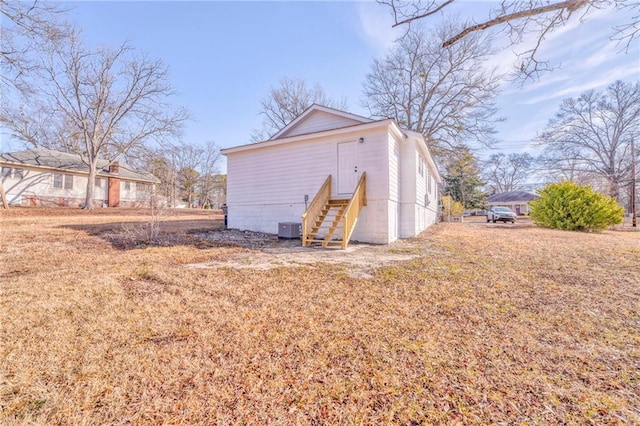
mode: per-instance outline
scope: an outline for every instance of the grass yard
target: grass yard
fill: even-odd
[[[162,216],[159,245],[147,246],[143,242],[146,212],[105,209],[90,213],[73,210],[15,209],[0,212],[0,424],[84,425],[121,424],[346,424],[453,425],[640,424],[640,232],[607,231],[601,234],[568,233],[537,228],[525,221],[512,226],[479,222],[436,225],[419,237],[384,247],[355,246],[346,252],[305,251],[306,263],[294,264],[302,250],[287,244],[244,247],[206,236],[221,227],[221,217],[206,211],[180,211]],[[256,258],[272,260],[270,267],[253,267]]]

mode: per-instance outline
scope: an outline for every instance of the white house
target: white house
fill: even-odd
[[[28,206],[79,206],[84,204],[88,178],[88,168],[79,155],[39,148],[0,154],[0,178],[9,204]],[[153,188],[158,181],[152,174],[134,171],[130,166],[116,162],[110,165],[105,160],[100,160],[94,190],[94,199],[97,206],[120,207],[140,207],[149,205]]]
[[[303,235],[311,240],[317,239],[332,240],[341,234],[334,228],[349,227],[344,247],[350,238],[362,242],[384,244],[416,235],[437,221],[440,177],[423,137],[420,133],[404,130],[392,119],[374,120],[318,105],[312,105],[288,125],[267,141],[224,149],[222,153],[227,157],[227,190],[228,224],[230,228],[276,233],[281,222],[300,222],[303,215]],[[328,228],[324,233],[316,228],[322,226]],[[355,205],[352,210],[348,203],[351,199]],[[334,206],[335,213],[327,213]]]
[[[487,203],[489,207],[500,206],[507,207],[514,211],[517,215],[524,215],[529,214],[530,210],[529,206],[529,202],[541,197],[540,196],[527,191],[507,191],[509,192],[498,193],[490,195],[487,199]]]

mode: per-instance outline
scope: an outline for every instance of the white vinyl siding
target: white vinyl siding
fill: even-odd
[[[328,175],[332,174],[332,196],[337,196],[337,143],[356,141],[362,136],[365,143],[357,143],[357,160],[359,172],[367,172],[367,200],[371,208],[363,209],[352,239],[387,244],[387,219],[384,213],[387,207],[377,209],[374,205],[378,201],[386,203],[388,196],[387,135],[385,127],[383,133],[379,130],[342,135],[339,139],[330,137],[314,138],[299,142],[228,154],[227,164],[228,174],[227,199],[230,227],[273,233],[277,232],[277,222],[300,221],[305,208],[304,195],[311,201]]]
[[[12,173],[12,179],[5,179],[4,186],[8,199],[11,204],[23,205],[32,205],[30,199],[38,200],[42,197],[50,199],[46,205],[58,205],[56,201],[60,199],[73,200],[84,200],[88,176],[74,174],[53,172],[49,169],[41,169],[33,167],[25,166],[13,169],[21,170],[20,174]],[[103,191],[96,191],[95,196],[96,201],[104,198]],[[78,205],[80,201],[69,201],[70,205]]]
[[[435,176],[424,153],[423,142],[415,138],[410,138],[403,142],[401,153],[401,177],[402,181],[401,188],[402,194],[400,211],[401,218],[400,237],[405,238],[417,235],[435,222],[437,218],[437,195],[433,189],[429,192],[429,180],[433,184],[435,180]]]
[[[421,171],[415,176],[416,182],[416,194],[415,203],[419,205],[424,206],[425,196],[427,192],[427,188],[426,181],[424,176],[425,160],[423,156],[417,152],[416,153],[418,166]]]
[[[87,174],[64,173],[65,171],[57,172],[50,168],[43,168],[27,165],[16,167],[1,165],[0,172],[11,169],[11,177],[2,177],[3,184],[9,203],[15,205],[24,205],[29,206],[35,203],[39,205],[56,206],[63,202],[69,206],[80,206],[84,201],[88,180]],[[144,188],[152,189],[152,184],[141,182],[135,184],[140,185],[141,191],[130,191],[127,195],[121,193],[121,201],[148,203],[151,196],[151,192],[145,192]],[[101,177],[96,177],[96,184],[94,192],[94,198],[101,206],[108,197],[108,191],[107,178]]]
[[[394,136],[390,131],[387,136],[389,146],[388,151],[389,157],[388,161],[389,177],[389,198],[387,210],[388,210],[388,225],[389,241],[392,242],[399,238],[401,231],[401,221],[402,217],[400,200],[401,194],[400,159],[401,151],[401,141]]]
[[[389,160],[388,164],[389,172],[389,200],[398,202],[400,198],[400,176],[399,172],[400,166],[399,167],[400,159],[400,142],[394,138],[392,134],[388,134],[389,146]]]
[[[351,240],[371,243],[386,244],[398,238],[413,237],[435,222],[437,212],[436,191],[427,185],[438,179],[432,168],[433,163],[421,135],[402,134],[392,121],[355,125],[358,121],[315,110],[277,139],[262,145],[237,147],[226,150],[228,177],[227,187],[228,227],[276,234],[279,222],[301,222],[301,216],[329,174],[332,178],[331,197],[338,197],[338,144],[356,144],[355,167],[359,173],[367,172],[367,203],[360,214]],[[340,128],[337,132],[311,133]],[[436,193],[430,196],[427,204],[428,192]],[[286,139],[298,135],[293,141]]]
[[[353,125],[361,124],[363,123],[356,120],[327,113],[323,111],[315,111],[297,125],[290,129],[279,137],[288,137],[305,134],[313,133],[326,130],[330,130]]]
[[[425,159],[422,155],[418,154],[418,173],[420,176],[424,176],[425,168]]]

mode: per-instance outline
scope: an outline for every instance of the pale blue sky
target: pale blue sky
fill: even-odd
[[[382,56],[399,32],[391,30],[392,21],[387,8],[370,1],[305,2],[301,1],[257,2],[180,1],[114,2],[70,2],[69,19],[82,27],[88,43],[114,45],[127,41],[136,48],[165,61],[171,69],[171,82],[179,94],[174,101],[191,109],[195,121],[188,123],[183,139],[198,143],[213,141],[223,148],[247,143],[252,130],[261,127],[259,102],[281,77],[301,78],[311,83],[319,83],[330,96],[347,98],[350,112],[369,115],[360,105],[362,84],[374,58]],[[562,63],[562,68],[522,87],[506,83],[499,99],[500,114],[509,119],[500,125],[497,138],[503,140],[501,147],[508,152],[521,152],[552,116],[563,98],[574,96],[589,88],[602,88],[617,79],[633,81],[640,77],[640,47],[637,41],[628,53],[620,53],[620,47],[608,40],[612,26],[624,22],[624,13],[613,14],[608,12],[592,14],[586,24],[570,26],[548,40],[543,51],[547,58]],[[493,65],[503,68],[512,67],[514,57],[511,48],[505,48],[492,61]],[[458,14],[486,10],[488,3],[468,1],[459,3]],[[434,25],[438,17],[427,22]]]

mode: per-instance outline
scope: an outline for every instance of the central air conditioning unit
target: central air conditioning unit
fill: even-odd
[[[291,222],[280,222],[278,225],[278,237],[285,239],[299,239],[301,236],[301,223]]]

